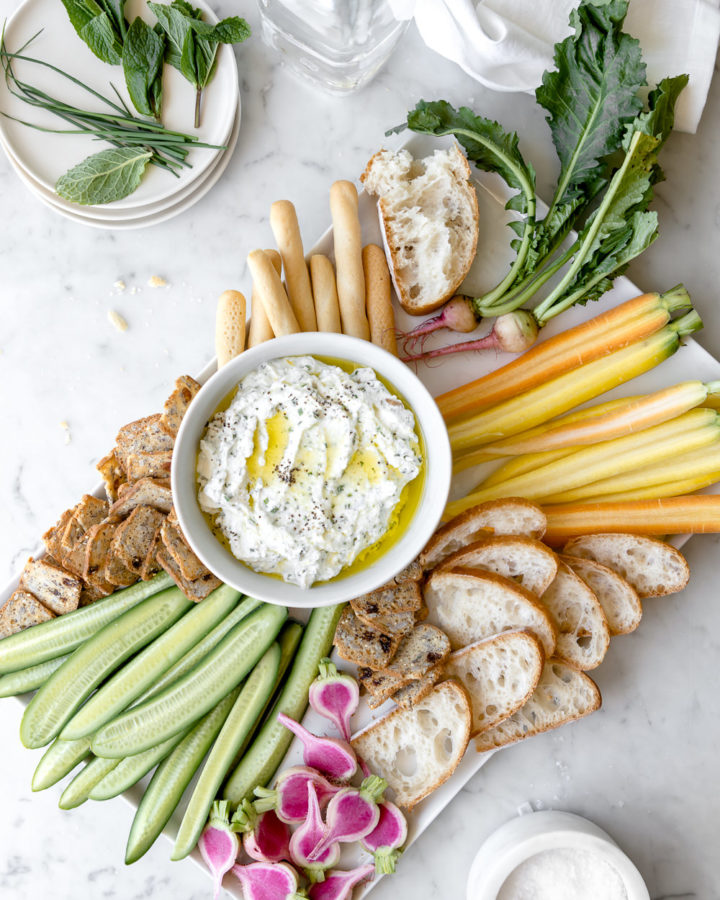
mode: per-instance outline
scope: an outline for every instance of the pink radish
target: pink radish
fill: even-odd
[[[216,900],[221,890],[223,876],[232,868],[235,863],[239,850],[239,840],[229,820],[228,813],[228,801],[214,801],[208,823],[202,833],[198,843],[201,854],[213,876],[214,896]]]
[[[395,863],[400,853],[400,849],[407,839],[407,823],[405,817],[399,808],[390,801],[384,800],[378,804],[380,812],[379,820],[374,829],[361,840],[362,847],[374,855],[376,871],[380,874],[392,874],[395,870]]]
[[[244,832],[243,843],[244,850],[252,859],[263,862],[277,862],[290,859],[289,848],[290,832],[288,826],[278,818],[274,810],[269,810],[259,814],[251,802],[245,798],[232,819],[232,826]]]
[[[317,854],[312,860],[309,855],[324,835],[325,829],[314,784],[311,780],[307,783],[308,799],[308,814],[305,822],[296,829],[290,840],[290,853],[293,863],[303,868],[308,878],[313,882],[324,880],[324,871],[338,863],[340,856],[340,847],[338,843],[329,845],[323,853]]]
[[[374,867],[371,863],[352,870],[335,870],[328,872],[325,881],[320,884],[314,884],[309,888],[308,895],[311,900],[349,900],[354,888],[358,883],[372,878],[374,871]]]
[[[539,329],[537,323],[532,314],[524,310],[518,310],[499,316],[495,321],[493,329],[485,336],[476,340],[452,344],[432,350],[402,357],[404,362],[423,360],[461,352],[493,349],[504,352],[521,353],[529,349],[536,341]]]
[[[314,783],[319,803],[321,807],[341,788],[331,783],[321,774],[314,769],[303,766],[296,766],[283,771],[277,778],[274,789],[256,787],[254,791],[257,798],[254,802],[255,810],[260,813],[274,808],[280,821],[290,824],[296,824],[306,820],[308,813],[308,796],[307,785],[310,780]]]
[[[425,321],[407,333],[398,333],[396,337],[405,344],[409,343],[412,347],[419,339],[423,342],[427,335],[439,330],[446,329],[460,333],[467,333],[473,331],[478,326],[478,319],[474,311],[471,299],[462,295],[456,295],[447,303],[439,314]]]
[[[247,865],[236,865],[232,867],[233,874],[241,881],[244,900],[301,900],[306,896],[304,892],[298,892],[298,875],[290,865],[282,863],[257,862]]]
[[[362,782],[360,789],[349,787],[342,789],[330,800],[326,812],[326,823],[322,838],[309,854],[310,859],[316,859],[330,846],[339,842],[352,842],[360,840],[377,826],[380,816],[378,803],[382,798],[388,782],[376,775],[371,775]]]
[[[300,739],[304,746],[303,755],[304,761],[307,765],[317,769],[329,777],[339,780],[349,780],[354,774],[357,767],[356,756],[350,744],[344,740],[314,736],[299,723],[280,712],[278,716],[278,721],[291,731]]]
[[[359,702],[359,688],[355,679],[346,674],[339,674],[336,667],[329,658],[323,658],[319,664],[319,674],[312,683],[309,690],[309,702],[312,709],[319,714],[333,722],[344,739],[349,742],[351,736],[350,719],[357,709]]]

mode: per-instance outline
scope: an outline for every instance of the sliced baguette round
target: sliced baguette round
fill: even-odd
[[[640,597],[664,596],[682,590],[688,583],[690,572],[686,561],[680,552],[665,542],[649,536],[617,533],[607,533],[582,536],[570,540],[562,550],[565,554],[594,560],[618,573],[634,588]]]
[[[564,562],[559,561],[556,577],[542,596],[541,602],[547,609],[557,629],[557,643],[555,655],[582,670],[589,670],[597,667],[602,661],[609,647],[610,633],[607,621],[601,605],[591,588]]]
[[[557,557],[555,553],[538,540],[522,536],[499,535],[487,538],[483,538],[452,554],[438,567],[437,571],[445,571],[457,568],[470,568],[490,571],[516,582],[537,596],[541,596],[553,580],[557,571]]]
[[[503,722],[484,732],[476,738],[476,747],[479,752],[493,750],[557,727],[590,714],[601,706],[601,695],[597,686],[589,676],[557,659],[548,659],[545,664],[536,690],[524,705]]]
[[[538,539],[542,539],[546,526],[546,518],[541,508],[530,502],[521,498],[504,498],[482,503],[467,510],[452,519],[440,528],[432,537],[420,555],[420,563],[426,571],[433,568],[441,563],[454,553],[482,537],[488,536],[492,533],[498,535],[522,535]]]
[[[451,776],[462,758],[469,740],[472,717],[470,701],[465,689],[455,681],[444,681],[409,709],[397,708],[352,738],[352,744],[357,753],[364,759],[372,771],[384,777],[395,794],[395,802],[410,810]]]
[[[642,615],[642,606],[636,591],[628,582],[613,570],[593,560],[574,556],[562,555],[561,560],[567,565],[591,588],[604,610],[611,636],[633,632],[639,625]]]
[[[556,629],[547,611],[532,594],[517,584],[494,573],[461,569],[456,571],[434,571],[425,586],[424,595],[429,611],[429,619],[446,633],[454,650],[506,631],[528,630],[538,637],[548,658],[554,653],[556,642]]]
[[[395,289],[402,307],[411,315],[423,315],[439,307],[457,291],[472,265],[477,244],[479,219],[477,198],[467,159],[455,143],[450,149],[434,151],[433,155],[416,161],[407,150],[381,150],[371,158],[361,178],[368,193],[378,196],[378,209],[385,248]]]
[[[541,643],[531,633],[521,631],[503,633],[473,644],[451,654],[446,664],[445,675],[456,678],[466,689],[470,698],[473,717],[471,729],[471,738],[493,727],[511,715],[527,701],[537,687],[542,671],[545,658]]]

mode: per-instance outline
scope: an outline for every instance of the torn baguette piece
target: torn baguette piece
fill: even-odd
[[[556,629],[548,613],[535,596],[521,586],[497,574],[466,569],[453,571],[437,571],[433,573],[424,588],[424,597],[428,607],[430,621],[437,624],[449,637],[452,649],[456,650],[480,640],[508,631],[527,629],[539,638],[547,658],[553,655],[556,643]]]
[[[548,659],[545,664],[536,690],[524,705],[503,722],[480,734],[476,739],[476,747],[479,752],[493,750],[532,736],[558,727],[592,713],[601,706],[601,695],[597,686],[588,675],[557,659]]]
[[[570,540],[563,549],[564,554],[592,559],[616,572],[632,585],[640,597],[662,596],[678,592],[687,585],[690,574],[688,565],[681,553],[669,544],[655,538],[641,535],[614,533],[581,536]]]
[[[557,558],[555,553],[538,540],[518,535],[500,535],[487,538],[482,538],[450,556],[435,571],[446,571],[456,568],[469,568],[490,571],[516,582],[540,598],[557,574]]]
[[[590,559],[566,555],[561,555],[560,559],[568,566],[589,586],[596,596],[604,611],[611,636],[633,632],[639,625],[642,615],[642,606],[636,591],[624,578],[608,567]]]
[[[410,810],[449,778],[458,766],[468,744],[472,717],[470,703],[466,690],[455,681],[444,681],[438,685],[424,698],[409,709],[397,708],[353,737],[351,743],[373,772],[385,778],[395,794],[395,803]]]
[[[477,197],[466,157],[455,143],[450,149],[438,150],[423,159],[414,159],[406,149],[397,151],[381,150],[371,158],[361,178],[368,193],[378,197],[378,209],[385,248],[396,292],[402,307],[411,315],[423,315],[437,308],[456,293],[472,265],[477,244],[479,219]]]
[[[469,645],[451,654],[445,666],[445,674],[458,680],[466,689],[470,698],[472,710],[471,738],[491,728],[510,716],[530,698],[539,683],[545,659],[542,645],[534,635],[524,631],[509,631]]]
[[[584,671],[596,668],[603,660],[609,647],[610,635],[609,627],[601,605],[591,588],[563,562],[559,561],[556,577],[543,594],[540,602],[546,607],[557,629],[557,641],[555,656]]]
[[[423,569],[427,571],[440,564],[452,554],[480,538],[492,535],[520,535],[540,540],[544,534],[547,521],[545,515],[540,507],[522,498],[504,498],[482,503],[470,508],[449,521],[436,531],[420,555],[419,559]]]

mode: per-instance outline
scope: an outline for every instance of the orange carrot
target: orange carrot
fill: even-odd
[[[542,507],[549,521],[543,540],[551,545],[560,546],[573,536],[595,533],[632,533],[661,535],[691,533],[720,533],[720,495],[708,494],[704,495],[686,495],[664,499],[600,503],[565,504]]]
[[[672,312],[691,305],[687,291],[680,285],[663,294],[653,293],[641,295],[562,333],[540,343],[510,363],[474,381],[439,396],[436,401],[445,419],[450,420],[488,407],[629,344],[643,339],[669,323]]]

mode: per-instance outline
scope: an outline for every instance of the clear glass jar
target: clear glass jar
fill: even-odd
[[[408,20],[399,20],[394,14],[392,0],[258,0],[265,44],[279,52],[293,71],[328,91],[341,93],[355,91],[368,83],[385,63],[408,24]]]

